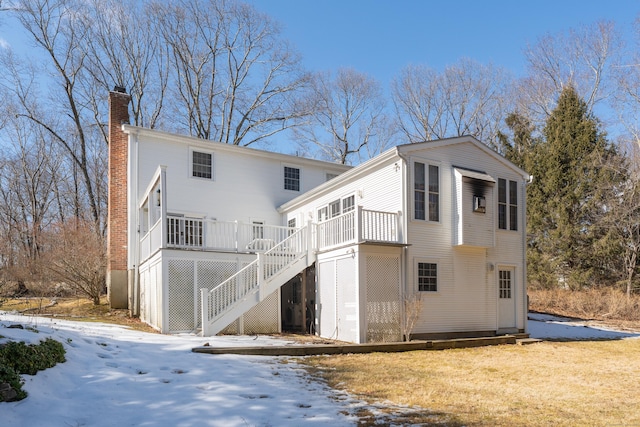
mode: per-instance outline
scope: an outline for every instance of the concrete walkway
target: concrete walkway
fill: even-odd
[[[297,344],[278,346],[221,347],[204,346],[193,348],[192,351],[197,353],[218,354],[256,355],[273,356],[303,356],[337,354],[383,352],[400,352],[422,350],[440,350],[456,348],[466,348],[495,345],[510,344],[529,344],[541,341],[529,338],[525,333],[517,335],[507,335],[491,337],[451,339],[443,340],[431,340],[389,343],[353,344],[344,343],[340,344]]]

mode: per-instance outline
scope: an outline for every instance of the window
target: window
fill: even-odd
[[[355,197],[356,196],[352,195],[342,199],[342,209],[343,213],[346,213],[351,211],[355,209]]]
[[[511,297],[512,282],[511,281],[511,270],[499,270],[499,299],[510,299]]]
[[[499,229],[518,231],[518,199],[517,182],[499,178],[498,181],[498,223]]]
[[[300,191],[300,169],[286,166],[284,168],[284,190]]]
[[[340,205],[340,201],[339,199],[334,201],[329,204],[329,208],[330,218],[338,217],[341,213]]]
[[[212,154],[203,152],[192,151],[192,176],[199,178],[212,179]]]
[[[439,169],[437,166],[429,165],[429,221],[439,221]]]
[[[319,223],[328,219],[328,209],[325,205],[325,207],[319,208],[318,210],[317,219]]]
[[[417,274],[418,282],[418,290],[425,292],[437,292],[437,264],[434,263],[418,262],[418,270]]]
[[[338,175],[337,173],[333,173],[327,172],[326,175],[326,181],[328,181],[332,179],[337,177]]]
[[[287,225],[290,228],[296,228],[296,218],[291,218],[293,219],[289,219]]]
[[[264,239],[264,222],[262,221],[252,221],[252,238],[255,239]]]
[[[418,162],[414,162],[414,218],[420,220],[439,221],[439,167]]]

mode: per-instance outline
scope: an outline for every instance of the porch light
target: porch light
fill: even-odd
[[[158,207],[161,206],[161,191],[159,187],[156,192],[157,194],[157,205]]]

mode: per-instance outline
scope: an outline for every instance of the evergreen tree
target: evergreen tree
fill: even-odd
[[[603,267],[607,254],[598,252],[598,248],[602,249],[611,246],[598,244],[603,237],[601,229],[596,224],[605,208],[603,189],[611,187],[611,182],[619,178],[605,165],[616,156],[614,148],[599,129],[597,121],[588,113],[587,106],[572,87],[566,87],[560,95],[557,106],[549,117],[543,130],[544,141],[533,146],[525,166],[536,178],[528,190],[527,204],[529,243],[528,259],[529,265],[529,281],[544,286],[563,284],[572,288],[578,288],[601,280],[605,274]]]

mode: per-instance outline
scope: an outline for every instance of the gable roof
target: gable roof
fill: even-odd
[[[439,149],[452,146],[459,144],[471,144],[486,154],[514,171],[526,180],[530,178],[529,174],[472,136],[461,136],[431,141],[398,145],[359,165],[339,175],[339,176],[316,187],[281,205],[278,209],[280,213],[294,208],[298,205],[305,203],[309,198],[318,196],[322,194],[327,193],[338,187],[341,187],[346,182],[360,177],[379,165],[394,158],[406,160],[406,156],[410,155],[414,152],[429,149]],[[483,174],[486,180],[487,174]]]
[[[223,143],[190,136],[183,135],[125,124],[122,124],[122,131],[129,135],[137,135],[151,139],[157,139],[199,148],[206,150],[213,150],[257,157],[269,158],[289,163],[302,165],[307,164],[317,166],[324,167],[328,170],[337,171],[345,171],[353,168],[352,166],[326,161],[275,152],[249,147]]]
[[[456,137],[447,138],[431,141],[400,145],[396,147],[402,155],[410,154],[416,151],[420,151],[426,149],[432,149],[457,145],[467,143],[471,144],[475,147],[502,164],[522,176],[526,181],[531,176],[525,171],[513,163],[497,152],[481,142],[473,136],[467,135]]]

